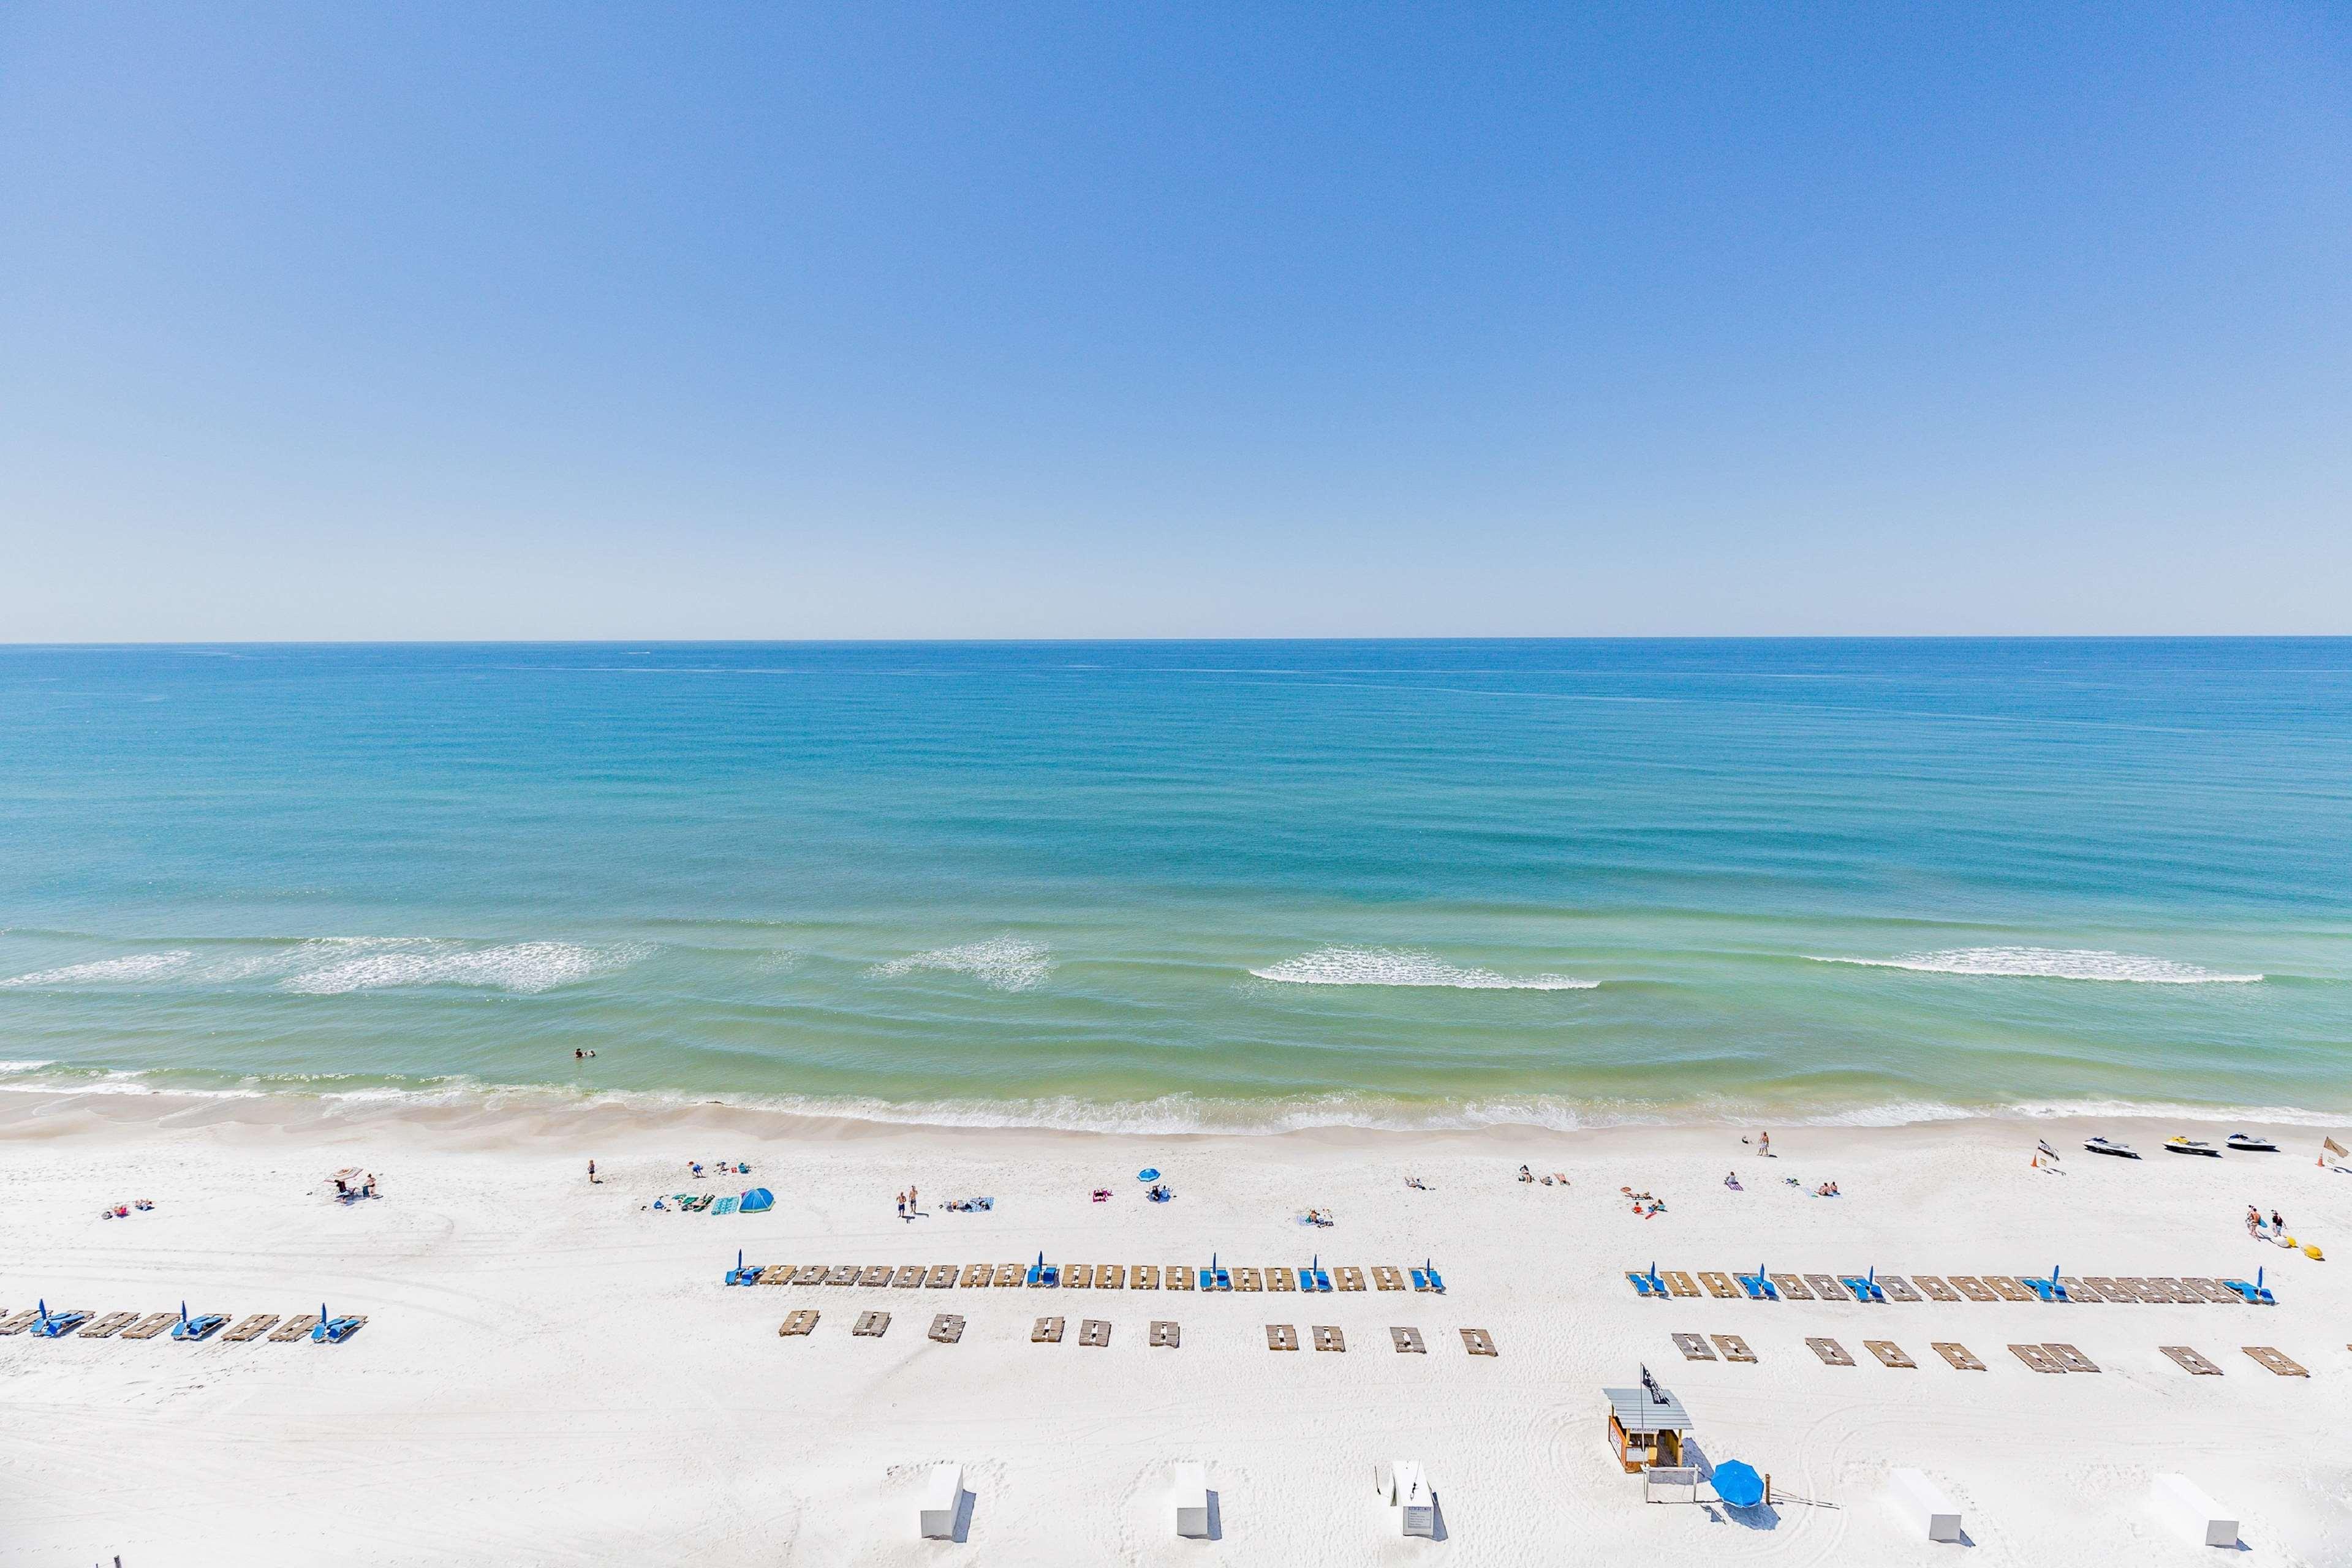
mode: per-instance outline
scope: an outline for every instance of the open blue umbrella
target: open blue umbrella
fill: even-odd
[[[1712,1482],[1720,1499],[1727,1505],[1737,1507],[1751,1507],[1762,1501],[1765,1490],[1763,1479],[1752,1467],[1742,1461],[1730,1460],[1717,1466],[1713,1472]]]
[[[1152,1182],[1159,1180],[1160,1173],[1156,1167],[1147,1167],[1138,1172],[1137,1180],[1144,1182]]]

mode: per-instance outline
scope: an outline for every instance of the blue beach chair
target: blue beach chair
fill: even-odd
[[[1443,1280],[1432,1262],[1425,1260],[1423,1266],[1411,1270],[1412,1285],[1414,1290],[1443,1293],[1445,1288]]]
[[[339,1344],[359,1330],[367,1319],[360,1316],[330,1316],[322,1301],[320,1316],[320,1322],[312,1329],[310,1338],[316,1343]]]
[[[1734,1278],[1749,1300],[1777,1301],[1780,1299],[1779,1291],[1767,1276],[1764,1266],[1760,1265],[1753,1274],[1735,1273]]]
[[[180,1312],[180,1320],[173,1328],[171,1337],[177,1342],[201,1343],[229,1322],[225,1314],[205,1314],[190,1316],[184,1301]]]
[[[2242,1281],[2223,1281],[2224,1287],[2234,1291],[2248,1304],[2276,1305],[2273,1294],[2263,1286],[2264,1270],[2258,1269],[2257,1281],[2250,1284]]]
[[[31,1331],[35,1336],[54,1339],[60,1338],[73,1332],[88,1320],[90,1314],[84,1311],[72,1310],[51,1312],[43,1299],[37,1305],[38,1317]]]
[[[764,1266],[746,1266],[743,1261],[744,1253],[739,1249],[737,1266],[726,1272],[724,1283],[729,1286],[746,1286],[757,1283],[763,1270]]]
[[[2044,1303],[2062,1303],[2072,1300],[2060,1281],[2060,1268],[2054,1265],[2053,1274],[2047,1278],[2022,1276],[2021,1281],[2032,1291],[2038,1299]]]
[[[1850,1292],[1858,1303],[1884,1303],[1885,1300],[1884,1291],[1874,1284],[1874,1266],[1866,1276],[1853,1276],[1839,1277],[1839,1283]]]
[[[1668,1297],[1669,1291],[1654,1261],[1651,1270],[1645,1273],[1641,1271],[1628,1271],[1626,1276],[1635,1288],[1639,1296],[1645,1299],[1653,1298],[1663,1299]]]

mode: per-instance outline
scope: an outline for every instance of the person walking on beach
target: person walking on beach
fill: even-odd
[[[908,1205],[906,1193],[902,1191],[897,1197],[898,1212],[902,1220],[906,1218]]]
[[[909,1215],[919,1213],[918,1190],[914,1186],[910,1185],[907,1194],[907,1205]]]
[[[1759,1155],[1764,1157],[1771,1157],[1769,1135],[1768,1131],[1759,1133]]]
[[[595,1162],[592,1158],[587,1165],[587,1174],[589,1182],[593,1185],[599,1184],[600,1179],[597,1174]]]

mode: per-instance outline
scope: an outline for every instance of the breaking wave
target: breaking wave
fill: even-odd
[[[1888,958],[1808,956],[1817,962],[1963,976],[2043,978],[2170,985],[2262,982],[2264,975],[2219,972],[2189,963],[2097,950],[1999,946],[1944,950]]]
[[[966,974],[998,990],[1015,991],[1028,989],[1045,981],[1052,967],[1050,950],[1040,943],[1008,936],[974,943],[919,953],[874,966],[867,973],[874,977],[897,978],[919,970]]]
[[[1257,978],[1291,984],[1547,991],[1598,988],[1599,982],[1557,974],[1511,976],[1488,969],[1458,966],[1424,952],[1409,949],[1332,946],[1280,963],[1248,971]]]
[[[312,996],[404,987],[458,985],[531,995],[625,967],[652,951],[643,944],[600,947],[551,940],[501,944],[433,937],[310,938],[270,945],[257,951],[246,943],[208,953],[182,949],[131,955],[45,969],[0,981],[0,988],[78,988],[152,986],[188,988],[269,981],[284,991]]]
[[[61,967],[0,980],[0,988],[60,988],[135,984],[171,977],[188,967],[196,956],[190,950],[172,951],[133,955]]]

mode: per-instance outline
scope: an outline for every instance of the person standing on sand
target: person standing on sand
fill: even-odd
[[[1770,1144],[1769,1132],[1759,1132],[1759,1155],[1764,1157],[1770,1157]]]
[[[897,1197],[898,1212],[902,1220],[907,1218],[907,1195],[903,1190]]]
[[[593,1185],[599,1184],[600,1180],[597,1174],[595,1162],[592,1158],[587,1165],[587,1174],[589,1182]]]
[[[918,1189],[911,1184],[907,1194],[907,1204],[909,1214],[919,1213]]]

